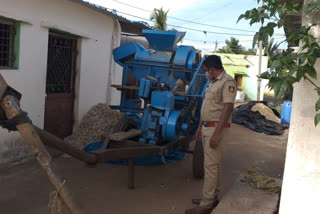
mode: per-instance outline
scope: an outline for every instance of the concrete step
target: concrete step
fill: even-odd
[[[211,214],[269,214],[273,214],[277,209],[278,202],[279,198],[279,194],[260,190],[252,188],[249,184],[240,181],[241,175],[236,181],[228,192],[223,196],[221,201]]]

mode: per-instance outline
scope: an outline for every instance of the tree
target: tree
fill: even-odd
[[[226,46],[218,50],[220,51],[217,52],[222,53],[228,53],[239,54],[243,54],[245,51],[244,47],[239,44],[239,40],[235,39],[237,38],[231,37],[230,40],[226,40],[226,42],[225,40]]]
[[[278,53],[277,52],[278,46],[279,48],[280,43],[274,43],[274,39],[272,38],[268,43],[265,48],[265,53],[268,57],[268,68],[270,68],[273,62],[276,58]]]
[[[167,29],[167,15],[169,11],[169,10],[166,11],[162,8],[158,9],[154,8],[152,16],[151,15],[151,20],[155,20],[154,29],[164,31],[168,30]]]
[[[249,49],[245,51],[244,54],[247,55],[256,55],[256,51],[253,49]]]
[[[272,58],[272,62],[270,67],[271,72],[265,72],[260,75],[260,78],[267,79],[269,80],[268,86],[270,89],[274,89],[276,98],[282,98],[293,90],[293,84],[303,80],[307,81],[314,86],[319,98],[315,104],[315,109],[317,113],[314,118],[314,122],[316,126],[320,123],[320,86],[313,80],[317,80],[317,73],[314,66],[317,60],[320,56],[320,45],[313,35],[309,33],[319,19],[320,5],[320,1],[315,1],[304,6],[298,3],[290,2],[281,3],[280,1],[272,0],[264,0],[264,5],[260,7],[249,10],[239,16],[238,21],[242,19],[250,20],[250,25],[257,23],[257,24],[268,22],[265,26],[261,26],[259,30],[253,37],[253,47],[255,46],[257,41],[261,41],[267,45],[270,37],[271,39],[274,33],[274,28],[279,28],[290,25],[289,15],[299,13],[303,10],[307,14],[313,14],[315,18],[312,25],[308,26],[302,26],[294,31],[289,31],[287,39],[283,41],[295,44],[302,44],[298,52],[294,54],[294,50],[290,46],[280,54],[281,53],[276,53]],[[259,4],[261,0],[256,0]]]

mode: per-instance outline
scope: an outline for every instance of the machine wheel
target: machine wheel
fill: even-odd
[[[131,130],[129,129],[136,129],[137,127],[135,121],[132,119],[127,118],[123,117],[123,118],[119,120],[117,124],[113,127],[113,133],[118,132]]]
[[[203,178],[204,176],[204,154],[202,141],[197,141],[195,145],[193,156],[193,174],[195,178]]]

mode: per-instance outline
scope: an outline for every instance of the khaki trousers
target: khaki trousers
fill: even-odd
[[[201,134],[202,138],[203,147],[204,153],[204,175],[203,196],[200,205],[202,207],[210,208],[214,202],[214,198],[216,190],[220,182],[221,160],[223,143],[224,137],[226,133],[228,128],[224,128],[223,133],[222,133],[218,147],[215,149],[210,148],[210,140],[214,132],[216,127],[206,127],[202,126]]]

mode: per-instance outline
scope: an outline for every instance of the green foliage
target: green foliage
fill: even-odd
[[[313,36],[309,32],[313,25],[307,27],[303,26],[289,33],[288,37],[285,41],[297,44],[301,41],[302,47],[298,53],[293,53],[293,49],[289,47],[280,54],[275,51],[278,47],[280,43],[274,44],[274,40],[272,38],[275,28],[280,28],[291,23],[288,15],[297,13],[303,11],[309,13],[316,9],[320,9],[320,1],[318,0],[306,5],[291,2],[281,3],[277,0],[264,0],[264,5],[247,11],[239,16],[238,22],[242,19],[249,20],[251,25],[257,23],[268,23],[259,29],[254,36],[252,45],[254,48],[258,41],[262,41],[266,46],[266,53],[269,59],[270,73],[265,72],[260,75],[260,78],[267,79],[269,80],[268,87],[275,91],[275,97],[278,99],[287,97],[293,94],[293,84],[302,80],[307,80],[315,86],[319,97],[315,105],[315,110],[320,111],[320,87],[315,85],[312,79],[317,79],[317,73],[314,66],[316,59],[320,57],[320,48],[319,44]],[[315,126],[320,122],[320,113],[315,116]],[[257,0],[258,4],[261,0]]]
[[[277,52],[276,52],[280,44],[281,43],[274,43],[274,39],[273,38],[266,44],[265,51],[265,52],[268,57],[268,65],[269,69],[272,63],[276,58],[277,54]]]
[[[151,20],[155,20],[155,22],[154,29],[164,31],[168,30],[167,29],[167,15],[169,11],[169,10],[166,11],[162,9],[164,8],[157,9],[155,8],[151,17]]]
[[[320,1],[315,1],[307,5],[305,5],[303,9],[305,13],[309,13],[316,9],[316,8],[320,8]]]
[[[256,55],[256,51],[253,49],[247,49],[249,50],[245,50],[243,54],[248,55]]]
[[[272,108],[275,109],[280,115],[282,112],[282,105],[277,105]]]
[[[320,113],[316,115],[314,121],[316,127],[318,124],[319,124],[320,120]]]
[[[276,0],[265,0],[264,5],[257,8],[254,8],[245,12],[245,13],[240,15],[237,22],[238,22],[242,19],[250,20],[250,25],[257,23],[265,24],[265,21],[269,21],[266,26],[261,27],[254,37],[253,42],[253,49],[257,41],[263,41],[264,45],[268,43],[268,36],[273,35],[275,27],[281,28],[285,23],[288,23],[287,15],[293,14],[302,10],[302,5],[297,3],[287,2],[289,3],[280,3]]]
[[[239,40],[235,39],[237,38],[231,37],[230,40],[226,40],[225,43],[226,43],[226,47],[224,47],[217,52],[222,53],[226,53],[241,54],[245,53],[245,51],[244,47],[239,44]]]
[[[320,98],[319,98],[315,105],[316,112],[317,111],[319,111],[320,109]]]

